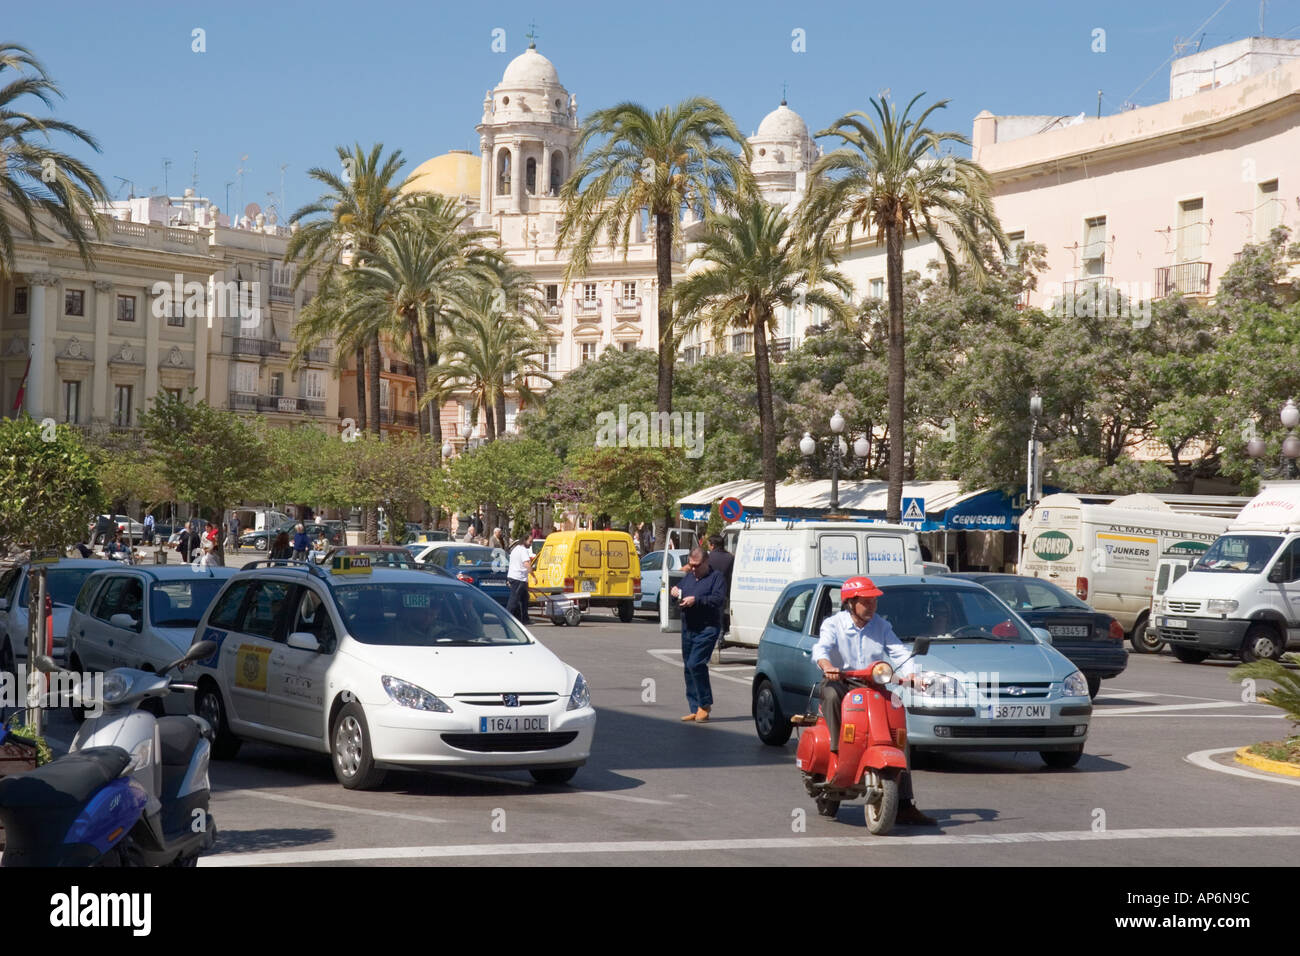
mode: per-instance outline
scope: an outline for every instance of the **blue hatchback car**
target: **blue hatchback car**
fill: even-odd
[[[915,662],[928,676],[925,692],[899,687],[896,694],[907,712],[907,739],[913,751],[1037,751],[1049,767],[1071,767],[1082,757],[1092,708],[1086,679],[1070,661],[1050,645],[1048,632],[1034,630],[982,585],[950,577],[890,576],[874,579],[881,591],[876,613],[888,620],[904,645],[922,636],[930,637],[930,650]],[[789,583],[776,603],[760,641],[752,691],[752,712],[759,738],[773,746],[785,745],[792,733],[791,715],[817,712],[818,698],[814,695],[822,676],[811,656],[823,621],[842,607],[839,594],[843,579],[815,578]]]

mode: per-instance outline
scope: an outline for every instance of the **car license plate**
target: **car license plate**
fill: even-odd
[[[1165,618],[1163,622],[1163,626],[1173,628],[1186,629],[1189,623],[1184,619],[1179,619]]]
[[[581,591],[585,593],[594,593],[596,589],[596,582],[593,580],[583,580],[581,583]]]
[[[1089,628],[1085,626],[1058,626],[1049,628],[1049,632],[1055,637],[1084,637],[1088,636]]]
[[[549,717],[545,715],[531,716],[480,717],[480,733],[512,733],[549,732]]]
[[[1011,705],[1004,704],[990,705],[984,708],[982,716],[987,719],[1002,720],[1022,720],[1045,719],[1050,718],[1050,705],[1045,704],[1033,704]]]

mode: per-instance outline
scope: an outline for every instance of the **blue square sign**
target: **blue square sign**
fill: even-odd
[[[920,497],[904,497],[901,502],[902,522],[913,522],[922,523],[926,520],[925,505],[925,499]]]

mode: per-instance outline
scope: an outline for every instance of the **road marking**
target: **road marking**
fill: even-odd
[[[672,805],[670,801],[649,798],[639,797],[617,793],[598,791],[574,791],[572,795],[577,795],[606,798],[620,800],[637,803],[655,805]]]
[[[198,860],[200,866],[251,866],[388,860],[614,853],[667,853],[769,850],[821,850],[859,847],[900,849],[921,846],[964,846],[1158,839],[1268,838],[1289,837],[1300,838],[1300,827],[1263,827],[1197,828],[1139,828],[1096,832],[1089,830],[1053,831],[999,834],[929,835],[899,837],[784,837],[745,839],[639,841],[379,847],[301,851],[276,851],[206,855]]]
[[[1158,705],[1109,709],[1102,711],[1094,710],[1094,716],[1126,716],[1164,712],[1225,707],[1240,707],[1247,706],[1246,702],[1236,701],[1211,701],[1202,703]]]
[[[677,668],[682,666],[680,650],[668,649],[650,649],[646,652],[661,662]],[[722,680],[727,680],[747,686],[752,685],[752,678],[735,677],[724,673],[720,673],[718,668],[710,666],[711,675]]]
[[[224,796],[244,796],[304,806],[329,810],[431,823],[448,823],[446,819],[428,816],[365,808],[352,807],[284,795],[245,789],[230,789],[222,788],[213,790],[213,794],[220,794]]]
[[[1291,778],[1253,771],[1239,765],[1226,765],[1213,760],[1214,756],[1225,753],[1235,753],[1238,747],[1229,747],[1199,751],[1186,755],[1184,759],[1193,764],[1202,768],[1222,773],[1246,777],[1263,781],[1280,783],[1300,787],[1300,779]]]
[[[1130,697],[1128,696],[1147,697],[1167,697],[1191,700],[1207,701],[1216,699],[1202,696],[1185,695],[1154,691],[1142,691],[1118,688],[1106,688],[1103,684],[1103,688],[1099,696],[1104,697],[1110,695]]]

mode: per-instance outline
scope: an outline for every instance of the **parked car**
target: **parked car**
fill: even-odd
[[[143,523],[132,519],[126,515],[116,515],[100,514],[96,518],[91,531],[92,545],[102,545],[112,540],[117,530],[122,529],[125,536],[132,537],[138,540],[143,537],[144,531]]]
[[[330,564],[333,558],[341,555],[370,557],[372,566],[411,569],[416,569],[417,565],[407,548],[398,546],[378,545],[356,545],[332,548],[325,554],[319,564]]]
[[[1071,767],[1082,757],[1092,710],[1086,680],[1074,664],[1051,646],[1048,631],[1033,629],[982,585],[950,576],[922,577],[899,575],[872,579],[881,591],[876,612],[889,621],[900,640],[907,645],[920,636],[931,636],[930,650],[916,663],[932,676],[926,692],[899,688],[899,701],[907,710],[907,742],[916,751],[1037,751],[1049,767]],[[791,735],[790,715],[816,712],[814,692],[823,676],[811,657],[823,621],[839,609],[842,578],[811,578],[789,584],[779,596],[760,641],[752,689],[752,712],[758,737],[769,745],[782,746]]]
[[[1067,657],[1084,673],[1091,697],[1096,698],[1102,680],[1116,677],[1126,669],[1128,655],[1124,629],[1113,616],[1097,610],[1049,580],[999,573],[961,572],[952,576],[977,582],[990,590],[1032,627],[1043,627],[1051,634],[1053,647]]]
[[[235,573],[208,610],[194,638],[217,643],[212,656],[194,666],[196,711],[216,730],[214,754],[223,760],[235,756],[242,739],[256,739],[330,754],[337,780],[349,790],[377,787],[388,768],[505,767],[527,769],[539,783],[566,783],[589,757],[596,718],[585,679],[533,638],[525,628],[476,588],[421,571],[370,567],[346,570],[301,563],[289,565],[262,565]]]
[[[16,660],[25,660],[27,655],[28,589],[31,564],[22,564],[0,572],[0,672],[13,672]],[[47,590],[52,600],[53,634],[53,658],[61,664],[66,660],[67,629],[69,616],[84,582],[94,571],[113,566],[100,559],[78,559],[61,559],[46,565]]]
[[[633,619],[636,602],[641,596],[640,565],[631,536],[627,532],[584,530],[555,532],[548,536],[541,551],[536,557],[529,577],[530,599],[537,600],[545,593],[573,593],[579,595],[585,605],[615,608],[620,620],[626,623]]]
[[[507,576],[509,557],[503,549],[452,542],[442,542],[429,546],[409,545],[408,548],[420,548],[422,566],[444,570],[461,581],[478,587],[504,607],[508,604],[510,592]]]
[[[690,553],[688,549],[676,549],[668,551],[652,551],[639,558],[642,578],[641,596],[636,606],[638,610],[654,612],[658,615],[662,577],[666,562],[668,571],[676,571],[682,568]]]
[[[240,535],[239,542],[240,547],[251,547],[259,551],[268,551],[277,536],[282,532],[288,534],[292,540],[298,521],[292,519],[287,523],[271,530],[249,531]],[[323,532],[332,545],[342,545],[345,541],[340,522],[303,522],[305,531],[313,543]]]

